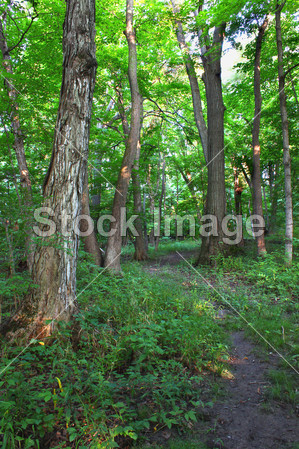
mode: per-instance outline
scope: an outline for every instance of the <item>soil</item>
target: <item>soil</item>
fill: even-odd
[[[227,449],[281,449],[294,448],[294,444],[299,441],[299,432],[298,421],[290,407],[285,404],[276,402],[267,403],[267,407],[264,406],[265,396],[265,389],[268,385],[266,374],[269,369],[277,369],[278,363],[278,356],[270,353],[268,361],[264,361],[256,355],[258,347],[244,337],[244,332],[237,332],[230,335],[233,345],[230,362],[234,379],[222,381],[226,391],[225,400],[215,403],[210,415],[211,420],[210,425],[214,429],[213,436],[207,443],[208,447]]]
[[[203,417],[194,430],[192,441],[198,440],[205,443],[207,447],[217,449],[299,449],[299,431],[298,420],[291,406],[282,402],[265,400],[265,390],[270,384],[267,378],[267,372],[272,369],[279,370],[279,356],[274,353],[270,352],[266,362],[259,354],[259,347],[244,336],[244,331],[231,333],[230,370],[234,377],[230,380],[226,379],[219,380],[225,392],[223,399],[216,401],[212,409],[206,410]],[[144,268],[154,275],[160,274],[159,267],[167,265],[172,266],[182,262],[182,258],[175,252],[161,257],[157,260],[144,263]],[[181,254],[187,259],[196,255],[194,251],[185,252]],[[166,432],[167,434],[164,438],[164,442],[175,435],[170,432]],[[163,433],[159,439],[161,444],[163,438]]]

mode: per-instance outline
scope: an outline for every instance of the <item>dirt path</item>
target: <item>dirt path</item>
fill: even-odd
[[[232,333],[233,351],[231,355],[231,370],[236,379],[223,381],[227,394],[224,400],[215,404],[211,412],[211,428],[215,428],[207,447],[227,449],[280,449],[295,448],[295,443],[299,441],[299,432],[298,421],[287,405],[272,402],[269,409],[264,407],[264,392],[267,385],[266,372],[272,368],[277,368],[278,358],[273,354],[269,356],[269,362],[265,362],[256,355],[258,348],[244,337],[243,332]]]
[[[211,409],[206,412],[205,421],[199,422],[192,439],[203,441],[209,448],[234,449],[299,449],[299,423],[290,406],[286,404],[273,401],[265,403],[265,388],[270,385],[266,375],[269,369],[279,369],[279,356],[269,353],[269,361],[264,361],[258,354],[259,347],[244,337],[244,332],[236,332],[231,334],[232,347],[230,360],[231,370],[234,376],[234,380],[220,380],[225,392],[224,400],[218,400]],[[172,267],[183,261],[177,253],[172,253],[161,257],[144,265],[144,269],[154,275],[163,275],[163,266]],[[184,252],[183,257],[189,258],[194,255],[194,252]]]

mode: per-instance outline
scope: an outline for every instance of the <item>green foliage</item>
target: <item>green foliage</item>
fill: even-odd
[[[218,357],[226,351],[223,335],[211,308],[200,308],[196,292],[184,296],[184,287],[178,281],[174,290],[173,281],[165,282],[148,275],[135,263],[126,263],[122,277],[116,277],[102,272],[89,261],[81,257],[78,269],[80,312],[76,319],[81,329],[79,335],[72,335],[71,330],[62,323],[58,333],[48,341],[32,340],[32,344],[23,352],[19,347],[5,349],[0,369],[1,374],[1,428],[3,443],[10,447],[9,441],[18,441],[19,447],[41,447],[50,436],[59,433],[53,440],[59,448],[60,435],[64,436],[70,447],[84,447],[99,448],[118,447],[124,439],[135,440],[145,431],[175,426],[185,428],[197,419],[197,411],[207,405],[201,401],[202,370],[210,363],[218,363]],[[11,366],[6,366],[14,357],[18,357]],[[98,272],[99,276],[92,284],[88,285]]]

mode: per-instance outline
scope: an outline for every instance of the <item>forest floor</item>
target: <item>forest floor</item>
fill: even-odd
[[[112,449],[299,449],[298,414],[298,280],[299,266],[295,259],[292,267],[285,268],[281,243],[267,240],[269,252],[264,258],[256,259],[253,241],[246,241],[244,249],[229,256],[218,255],[213,266],[192,266],[200,247],[196,240],[176,241],[161,241],[158,250],[149,247],[149,260],[140,263],[132,260],[134,244],[125,246],[122,258],[122,274],[118,276],[94,265],[85,252],[80,252],[77,274],[79,313],[75,316],[79,332],[67,323],[61,322],[52,336],[42,340],[37,336],[26,346],[1,341],[0,377],[0,447],[4,449]],[[22,272],[2,282],[3,313],[10,314],[11,298],[17,294],[20,302],[24,293],[18,286],[30,286],[28,274]]]
[[[184,438],[178,436],[177,432],[173,430],[161,431],[147,442],[144,446],[160,448],[187,449],[217,448],[228,449],[299,449],[298,409],[294,408],[282,398],[274,401],[267,392],[271,386],[268,373],[281,369],[280,362],[280,357],[271,347],[265,348],[244,334],[244,329],[229,331],[229,369],[227,378],[213,377],[218,389],[217,398],[212,408],[208,408],[201,412],[201,419],[196,423],[188,436]],[[196,256],[196,250],[165,254],[144,264],[143,268],[154,276],[163,277],[173,276],[179,279],[186,274],[180,273],[183,258],[187,261]],[[226,318],[236,311],[221,308],[218,317],[226,327]],[[213,277],[207,280],[210,284],[210,288],[218,287]],[[208,396],[212,391],[209,386],[205,392],[205,400],[214,399]],[[238,289],[238,284],[229,283],[230,287]]]

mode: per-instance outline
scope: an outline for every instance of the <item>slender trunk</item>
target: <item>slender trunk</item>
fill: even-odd
[[[195,122],[197,127],[201,142],[206,163],[208,163],[208,133],[207,128],[203,114],[201,97],[196,73],[194,63],[190,55],[189,47],[186,43],[182,25],[181,21],[176,19],[175,21],[177,28],[176,32],[177,38],[182,54],[184,61],[185,66],[188,77],[191,90],[193,106],[193,110]],[[174,15],[179,14],[179,8],[175,5],[175,1],[171,0]]]
[[[276,39],[277,43],[278,65],[279,89],[280,109],[282,125],[283,147],[284,178],[285,180],[285,213],[286,217],[285,226],[285,248],[286,262],[289,267],[292,263],[293,245],[293,218],[292,197],[291,174],[291,161],[289,143],[289,137],[288,120],[286,99],[284,70],[283,63],[283,52],[281,26],[281,11],[285,3],[285,0],[280,6],[277,1],[277,8],[275,13],[276,21]]]
[[[84,246],[84,250],[92,256],[96,265],[102,266],[103,262],[102,254],[96,236],[94,229],[89,231],[86,236],[83,236],[82,239]],[[89,196],[88,177],[88,173],[86,173],[83,189],[82,198],[82,203],[81,214],[87,216],[92,221],[90,215]],[[89,226],[88,222],[86,220],[82,220],[80,224],[80,231],[84,233],[88,230]]]
[[[76,275],[78,240],[78,234],[75,230],[75,219],[80,213],[84,180],[87,172],[87,164],[90,121],[96,70],[95,47],[95,0],[69,0],[67,3],[63,34],[63,74],[51,162],[44,183],[44,205],[47,209],[47,218],[51,218],[56,224],[55,244],[53,245],[53,237],[43,236],[40,244],[36,249],[32,271],[33,283],[39,286],[26,299],[17,313],[6,323],[2,325],[1,333],[11,332],[13,336],[20,335],[29,339],[37,334],[40,338],[51,333],[54,321],[70,319],[76,309]],[[42,231],[49,231],[49,226],[45,225]],[[45,320],[53,320],[49,325]]]
[[[132,169],[136,155],[138,142],[140,137],[140,128],[142,116],[142,98],[139,92],[137,73],[137,56],[135,31],[133,27],[133,8],[134,0],[127,0],[126,5],[126,29],[125,34],[127,39],[129,52],[129,62],[128,71],[132,103],[131,122],[129,136],[126,143],[126,148],[118,178],[114,199],[112,213],[115,221],[111,223],[110,230],[111,234],[108,240],[105,261],[105,267],[117,271],[121,271],[120,259],[122,239],[121,232],[121,208],[125,207],[127,195]]]
[[[143,232],[142,208],[141,189],[140,185],[139,168],[140,151],[141,147],[140,145],[140,141],[138,141],[135,162],[132,171],[133,199],[134,197],[134,213],[137,217],[134,223],[137,233],[138,234],[135,238],[135,252],[133,258],[138,261],[147,260],[147,248],[146,243]],[[128,138],[130,131],[127,116],[125,111],[123,98],[121,85],[117,86],[118,103],[119,113],[121,118],[123,131],[126,139]],[[143,108],[141,111],[141,121],[143,116]],[[142,127],[142,123],[140,123],[140,127]]]
[[[25,224],[26,236],[25,245],[27,257],[28,270],[31,271],[33,262],[34,252],[34,246],[32,240],[32,229],[31,231],[32,219],[31,212],[33,207],[31,185],[30,177],[25,154],[23,134],[21,129],[19,115],[19,106],[17,100],[18,93],[12,83],[9,81],[11,76],[13,73],[11,58],[5,36],[1,19],[0,20],[0,47],[3,58],[3,66],[8,75],[4,80],[8,95],[11,109],[10,117],[12,130],[14,137],[14,148],[17,159],[20,176],[21,193],[25,219]]]
[[[161,232],[161,224],[162,210],[162,206],[163,200],[165,193],[165,154],[163,157],[162,171],[161,184],[161,192],[159,202],[159,215],[158,230],[157,234],[158,234],[155,239],[155,250],[159,249],[158,248]]]
[[[132,174],[133,193],[134,199],[134,214],[138,216],[135,222],[135,226],[138,234],[135,238],[135,248],[134,259],[138,261],[147,260],[147,253],[146,244],[143,231],[144,227],[143,220],[144,222],[144,216],[142,219],[142,203],[140,182],[139,171],[140,145],[140,143],[138,143],[136,158]]]
[[[222,221],[225,215],[226,211],[225,180],[224,149],[224,107],[222,95],[221,72],[221,58],[225,23],[221,27],[216,27],[214,31],[212,48],[206,47],[207,51],[202,55],[202,59],[204,67],[204,80],[206,92],[208,124],[208,185],[206,213],[215,217],[217,227],[211,235],[202,237],[202,243],[199,257],[197,263],[206,263],[211,261],[211,257],[223,250],[223,240]]]
[[[261,183],[260,156],[261,151],[259,139],[260,127],[261,111],[262,99],[260,85],[261,81],[260,66],[262,42],[265,31],[268,25],[269,19],[267,15],[263,23],[259,29],[258,35],[256,41],[256,45],[254,67],[254,89],[255,107],[253,125],[252,133],[253,161],[252,187],[253,189],[253,213],[263,220],[262,194]],[[257,250],[258,257],[266,254],[266,249],[264,235],[264,226],[258,227],[256,222],[255,224],[255,230],[259,235],[261,230],[263,231],[260,235],[256,236]]]
[[[146,254],[148,251],[148,235],[147,228],[146,211],[146,195],[147,194],[143,193],[143,215],[144,219],[143,222],[144,236],[145,244]]]
[[[270,165],[269,163],[269,179],[270,195],[271,209],[270,218],[269,231],[271,234],[275,233],[276,229],[276,218],[277,214],[278,196],[278,189],[279,185],[278,181],[279,171],[279,165],[275,163],[274,168],[271,163]]]

